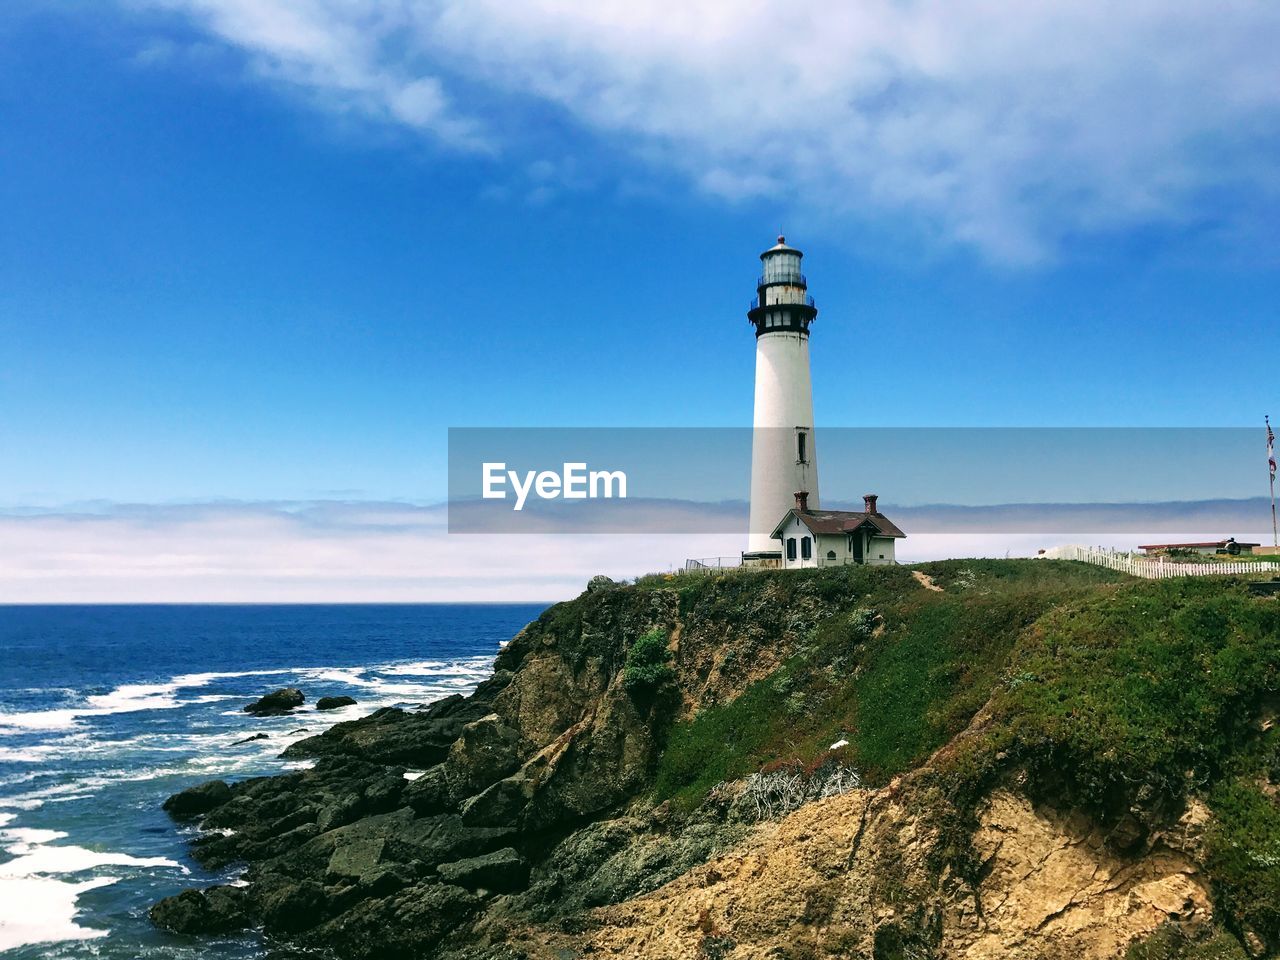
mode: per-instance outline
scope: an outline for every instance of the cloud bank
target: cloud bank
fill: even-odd
[[[1276,197],[1280,94],[1280,6],[1265,0],[1110,3],[1103,0],[861,0],[856,4],[801,0],[783,5],[756,0],[635,3],[615,0],[124,0],[133,10],[167,10],[245,55],[258,77],[309,95],[325,108],[423,131],[455,149],[481,151],[536,150],[535,117],[560,116],[616,154],[683,177],[705,192],[731,199],[765,195],[855,220],[891,219],[943,242],[971,245],[997,261],[1024,262],[1049,257],[1066,238],[1159,224],[1229,233],[1259,229]],[[1228,191],[1250,202],[1223,203]]]
[[[576,596],[591,576],[601,573],[619,579],[680,568],[686,558],[733,557],[743,546],[744,534],[605,535],[601,534],[448,534],[445,507],[367,502],[316,501],[292,503],[213,503],[174,505],[102,505],[91,511],[0,514],[0,603],[257,602],[403,602],[552,601]],[[1038,549],[1069,541],[1123,547],[1146,541],[1140,534],[1055,536],[1022,532],[990,533],[973,531],[949,534],[912,534],[898,546],[899,561],[981,556],[1033,556]],[[1163,535],[1155,540],[1224,537],[1222,530],[1191,530],[1181,535]],[[1232,530],[1241,540],[1249,531]]]

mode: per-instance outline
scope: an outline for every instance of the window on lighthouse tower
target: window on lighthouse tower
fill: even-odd
[[[807,449],[807,433],[801,430],[797,435],[797,462],[801,464],[808,464]]]

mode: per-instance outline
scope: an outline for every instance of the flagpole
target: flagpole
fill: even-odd
[[[1269,415],[1265,416],[1268,438],[1268,447],[1269,469],[1272,520],[1273,524],[1273,548],[1280,549],[1280,539],[1277,535],[1277,517],[1275,493],[1275,480],[1276,472],[1274,466],[1274,445],[1273,434],[1269,422]]]

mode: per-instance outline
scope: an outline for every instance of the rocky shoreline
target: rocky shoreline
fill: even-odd
[[[544,922],[653,888],[742,834],[742,826],[695,824],[686,838],[667,833],[658,817],[627,815],[626,806],[647,783],[657,750],[655,713],[670,709],[658,696],[638,699],[625,691],[620,674],[629,641],[646,630],[673,627],[673,606],[659,595],[638,606],[610,584],[599,583],[581,603],[592,610],[584,629],[566,643],[553,615],[532,623],[497,656],[493,675],[468,696],[453,696],[417,710],[386,708],[291,745],[284,756],[315,761],[309,770],[227,784],[217,780],[177,794],[165,806],[174,818],[199,821],[201,832],[190,847],[194,859],[210,868],[247,863],[241,884],[186,891],[154,905],[152,922],[178,934],[211,934],[261,927],[272,940],[341,957],[507,957],[505,929],[526,922]],[[651,854],[647,862],[609,862],[620,850],[640,844]]]

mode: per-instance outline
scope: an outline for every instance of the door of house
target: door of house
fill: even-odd
[[[864,540],[863,535],[860,531],[853,534],[851,547],[854,563],[862,563],[864,558]]]

